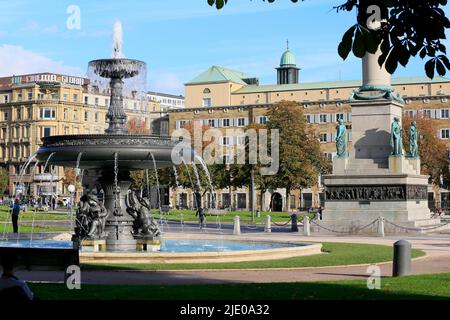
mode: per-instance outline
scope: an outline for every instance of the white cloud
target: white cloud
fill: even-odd
[[[178,78],[176,74],[172,73],[164,73],[152,72],[149,81],[149,91],[155,91],[164,93],[177,94],[183,94],[184,90],[183,84]]]
[[[15,74],[21,74],[45,72],[50,72],[66,74],[70,75],[83,76],[85,75],[85,71],[81,70],[80,68],[66,65],[63,61],[56,61],[29,50],[27,50],[20,46],[10,45],[0,46],[0,76],[7,76]]]

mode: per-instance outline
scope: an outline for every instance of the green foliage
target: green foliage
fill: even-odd
[[[379,46],[382,54],[379,59],[379,65],[385,64],[386,71],[393,74],[399,65],[406,66],[411,58],[418,55],[422,59],[429,58],[424,66],[427,77],[434,78],[435,72],[442,77],[446,74],[446,70],[450,70],[450,62],[446,54],[446,47],[442,40],[446,39],[445,31],[450,27],[450,22],[442,8],[447,4],[447,0],[423,0],[419,1],[401,0],[384,1],[380,0],[348,0],[341,5],[334,7],[337,12],[357,10],[357,23],[349,28],[344,34],[338,48],[338,54],[345,60],[351,51],[357,57],[363,57],[366,52],[374,53]],[[381,18],[381,25],[379,29],[373,30],[368,28],[367,22],[374,11],[366,11],[370,5],[376,5],[380,8]],[[219,9],[224,7],[228,0],[208,0],[208,4]],[[267,0],[270,4],[276,0]],[[290,0],[295,3],[299,0]]]

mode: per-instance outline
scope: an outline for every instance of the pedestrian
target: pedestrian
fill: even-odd
[[[11,218],[12,218],[13,229],[13,233],[18,233],[18,222],[19,216],[21,209],[21,207],[19,199],[16,199],[12,208]]]
[[[322,208],[320,205],[317,211],[319,216],[319,219],[322,220]]]
[[[196,214],[196,218],[198,216],[199,221],[200,229],[203,229],[205,217],[204,210],[202,207],[199,207],[197,210]]]
[[[0,279],[0,300],[3,301],[7,300],[14,301],[30,301],[34,299],[34,295],[29,288],[25,281],[21,280],[14,275],[14,266],[16,262],[16,257],[12,254],[3,254],[0,258],[1,262],[1,266],[3,270],[3,273]]]
[[[57,202],[55,197],[52,197],[51,201],[52,205],[52,209],[55,210],[56,210],[56,204]]]

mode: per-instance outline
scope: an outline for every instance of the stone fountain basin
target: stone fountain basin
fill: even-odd
[[[152,157],[153,153],[157,168],[169,167],[173,165],[172,156],[172,150],[179,140],[168,137],[164,137],[144,135],[119,135],[93,134],[91,135],[63,135],[46,137],[42,138],[43,144],[38,150],[36,157],[40,162],[45,163],[52,153],[54,153],[48,162],[54,165],[69,167],[76,167],[79,154],[82,153],[79,164],[79,168],[84,169],[97,169],[114,166],[114,154],[118,152],[119,168],[136,169],[154,169]]]
[[[133,77],[140,73],[143,70],[145,70],[146,66],[145,62],[139,60],[129,59],[97,59],[89,62],[89,68],[93,69],[95,73],[101,77],[108,78],[128,78]]]

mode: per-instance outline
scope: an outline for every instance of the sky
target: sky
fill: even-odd
[[[361,60],[351,56],[344,61],[337,55],[337,47],[344,32],[355,23],[355,13],[337,12],[332,8],[345,0],[308,0],[295,4],[288,0],[277,0],[272,4],[258,0],[231,0],[221,11],[209,6],[206,0],[69,0],[20,0],[8,1],[2,0],[0,4],[0,76],[40,72],[51,72],[82,76],[86,75],[89,60],[111,57],[113,22],[120,20],[123,26],[123,50],[126,57],[146,61],[148,71],[148,90],[176,94],[184,94],[184,84],[212,65],[217,65],[241,71],[260,79],[260,84],[276,84],[276,69],[288,38],[290,49],[296,57],[301,82],[345,80],[361,79]],[[413,59],[406,68],[399,67],[394,76],[425,76],[422,59]],[[68,28],[67,21],[72,22],[72,11],[67,12],[72,4],[79,8],[80,28]]]

